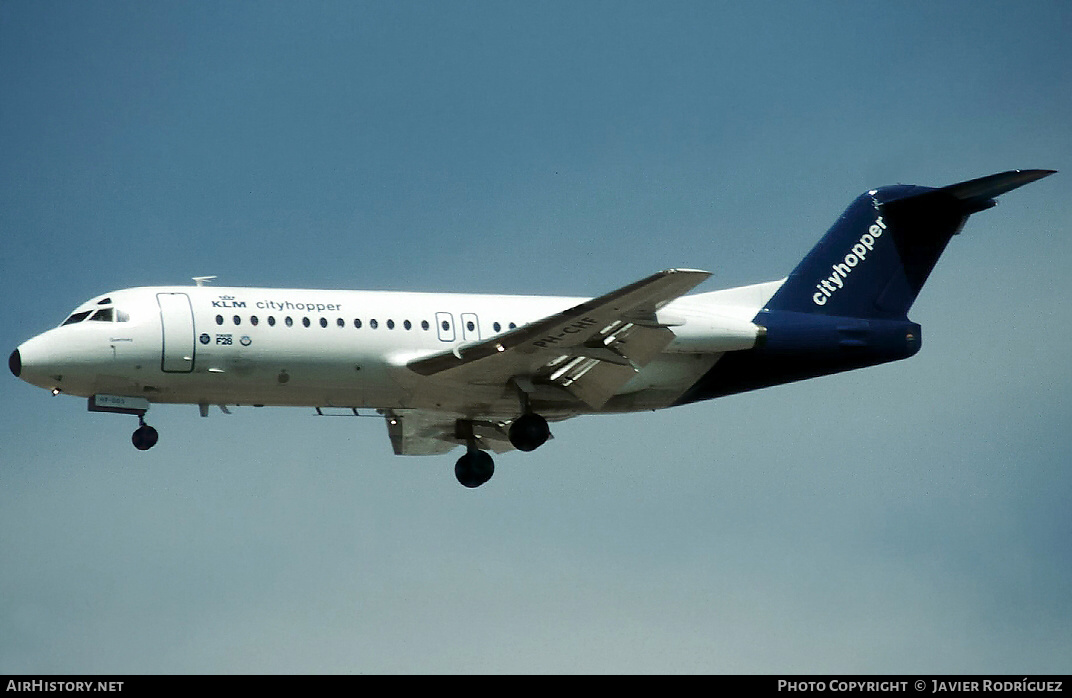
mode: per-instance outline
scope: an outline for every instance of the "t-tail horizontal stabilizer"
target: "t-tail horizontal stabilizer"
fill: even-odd
[[[937,191],[947,193],[964,204],[970,213],[987,209],[996,204],[994,198],[1025,185],[1055,173],[1055,170],[1015,170],[979,178],[943,187]]]

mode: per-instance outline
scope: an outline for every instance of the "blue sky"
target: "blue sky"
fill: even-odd
[[[1014,168],[1052,168],[1062,173],[1007,195],[954,239],[910,315],[923,326],[923,351],[904,362],[657,413],[583,418],[555,426],[556,439],[535,453],[502,455],[491,483],[469,492],[453,481],[453,457],[394,458],[379,419],[316,418],[311,410],[240,410],[202,420],[194,407],[154,407],[160,445],[144,454],[130,447],[131,418],[87,413],[83,400],[50,395],[9,377],[0,387],[0,673],[561,673],[1008,673],[1069,672],[1072,653],[1072,474],[1069,282],[1072,150],[1072,9],[1066,2],[698,3],[0,2],[0,336],[10,350],[96,293],[211,274],[230,285],[596,295],[670,266],[710,269],[706,291],[785,275],[859,192],[888,183],[941,185]]]

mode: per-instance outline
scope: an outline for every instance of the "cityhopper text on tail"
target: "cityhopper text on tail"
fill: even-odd
[[[857,198],[788,276],[778,281],[686,295],[711,275],[694,269],[667,269],[595,298],[222,287],[204,284],[139,288],[112,291],[82,303],[60,325],[24,342],[8,358],[13,375],[53,393],[87,397],[90,411],[130,414],[139,419],[131,441],[141,451],[155,446],[159,433],[144,420],[152,403],[195,403],[206,416],[211,405],[301,406],[351,415],[370,409],[382,415],[395,454],[438,455],[460,446],[466,450],[454,465],[457,479],[468,488],[485,484],[495,471],[490,451],[536,450],[551,438],[550,423],[585,414],[654,410],[907,358],[921,349],[921,331],[906,315],[942,252],[969,216],[994,206],[996,197],[1053,173],[1049,170],[1015,170],[938,188],[899,185],[870,190]]]

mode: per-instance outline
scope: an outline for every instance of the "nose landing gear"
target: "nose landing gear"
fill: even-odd
[[[144,416],[150,405],[149,401],[145,398],[102,394],[95,394],[88,399],[88,411],[93,412],[100,412],[133,415],[138,417],[139,426],[133,433],[131,439],[133,445],[139,450],[144,451],[153,447],[158,441],[158,431],[145,423]]]
[[[135,448],[142,451],[152,448],[158,442],[158,433],[156,429],[150,426],[145,423],[143,417],[139,414],[139,422],[140,426],[133,432],[131,440]]]

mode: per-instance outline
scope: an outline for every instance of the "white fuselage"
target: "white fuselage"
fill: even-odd
[[[446,376],[422,376],[407,368],[407,362],[484,341],[581,303],[583,298],[188,286],[135,288],[113,292],[79,306],[65,324],[34,337],[19,347],[23,380],[44,388],[85,397],[104,394],[144,398],[153,403],[299,406],[431,410],[512,417],[518,413],[517,394],[501,385],[458,384]],[[751,320],[781,282],[682,297],[659,309],[659,320],[673,327],[675,340],[645,367],[598,412],[655,409],[670,405],[727,351],[753,347],[758,330]],[[549,417],[560,418],[591,411],[574,400],[558,400],[553,393],[542,397]]]

